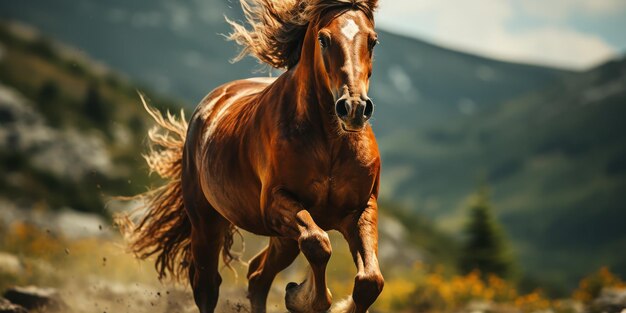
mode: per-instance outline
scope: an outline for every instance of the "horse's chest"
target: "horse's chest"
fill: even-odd
[[[273,164],[275,173],[277,173],[277,184],[283,186],[295,195],[298,199],[314,216],[333,215],[340,215],[346,212],[361,209],[366,206],[374,187],[378,170],[377,155],[373,154],[362,154],[366,150],[358,149],[347,146],[334,146],[311,140],[306,145],[291,143],[287,146],[278,146],[276,150],[282,152]]]
[[[343,169],[334,169],[329,165],[327,171],[309,175],[300,186],[298,193],[310,210],[324,212],[329,212],[328,210],[335,212],[346,210],[349,211],[365,206],[371,194],[374,178],[370,173],[369,169],[361,167],[354,167],[349,170]]]

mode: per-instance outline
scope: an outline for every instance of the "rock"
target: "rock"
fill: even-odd
[[[7,253],[0,251],[0,273],[4,274],[8,274],[13,276],[17,276],[21,274],[23,270],[22,264],[17,256]]]
[[[113,163],[103,135],[97,132],[86,132],[72,128],[64,129],[51,128],[46,122],[46,118],[37,110],[35,106],[16,90],[7,86],[0,84],[0,148],[19,153],[24,156],[26,162],[31,166],[53,175],[58,179],[79,183],[94,172],[109,176],[120,175]],[[22,186],[12,186],[16,187],[27,188]]]
[[[8,300],[29,310],[41,309],[43,308],[55,311],[60,311],[66,309],[67,305],[62,301],[56,289],[50,288],[41,288],[33,286],[26,287],[14,287],[10,288],[4,293],[4,297]]]
[[[76,212],[68,209],[59,212],[54,223],[53,228],[64,235],[65,238],[74,239],[91,238],[95,238],[99,237],[104,238],[112,234],[110,229],[103,229],[102,226],[108,224],[100,215],[89,213]]]
[[[589,312],[623,312],[626,308],[626,288],[604,288],[601,293],[592,303],[589,308]]]
[[[66,207],[59,210],[47,210],[16,203],[9,199],[0,196],[0,233],[3,228],[8,230],[12,229],[19,224],[25,224],[36,228],[46,232],[52,239],[61,236],[66,239],[72,240],[88,238],[112,238],[115,234],[107,222],[101,215],[90,213],[76,212]],[[16,256],[8,255],[0,250],[0,273],[9,271],[11,273],[18,270],[23,270],[23,264],[19,263],[21,259],[16,260]]]
[[[409,266],[413,266],[418,261],[424,261],[424,256],[422,252],[408,244],[408,231],[400,221],[393,217],[384,215],[379,218],[379,258],[383,263],[396,265]]]
[[[5,299],[1,298],[0,299],[0,313],[29,313],[24,308],[18,305],[12,303]]]
[[[559,309],[558,313],[559,312],[578,313],[584,313],[586,308],[584,304],[580,300],[568,299],[562,299],[564,300],[560,300]]]

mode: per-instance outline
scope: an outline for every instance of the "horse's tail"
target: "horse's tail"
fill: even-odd
[[[190,246],[191,224],[184,207],[181,181],[183,148],[188,124],[182,111],[180,120],[168,112],[164,117],[158,110],[149,106],[140,93],[141,100],[146,110],[155,121],[157,125],[150,130],[148,134],[150,145],[149,153],[143,155],[151,171],[156,173],[168,182],[164,185],[133,197],[142,205],[128,213],[115,215],[115,221],[123,234],[129,242],[129,248],[140,260],[156,256],[155,267],[160,279],[169,276],[175,280],[185,277],[185,271],[190,261]]]

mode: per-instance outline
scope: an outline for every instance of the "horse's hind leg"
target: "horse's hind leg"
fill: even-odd
[[[269,290],[276,275],[291,264],[300,252],[297,241],[292,239],[276,237],[271,237],[269,245],[260,253],[251,260],[248,271],[248,297],[251,303],[251,313],[266,313],[266,302]]]
[[[219,296],[219,288],[222,280],[218,271],[219,261],[219,257],[229,225],[227,221],[212,208],[207,204],[197,208],[200,210],[189,210],[192,222],[191,249],[192,260],[189,265],[189,277],[193,292],[195,301],[201,313],[210,313],[214,312]]]

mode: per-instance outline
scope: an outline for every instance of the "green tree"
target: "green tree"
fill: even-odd
[[[467,273],[478,269],[483,275],[494,274],[500,277],[511,279],[514,273],[514,264],[506,237],[499,223],[493,214],[493,210],[489,198],[489,192],[487,187],[483,184],[473,198],[469,210],[469,217],[464,229],[464,233],[465,239],[462,247],[460,259],[460,268],[462,272]]]

